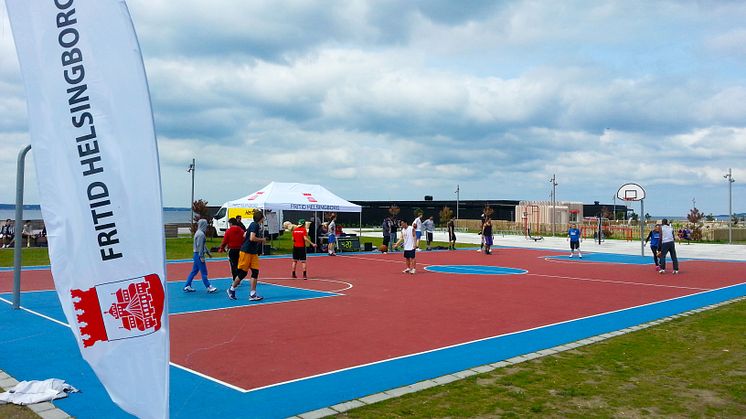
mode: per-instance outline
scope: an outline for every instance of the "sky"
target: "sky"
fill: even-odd
[[[195,197],[215,205],[247,195],[272,181],[319,183],[348,200],[418,200],[429,194],[438,200],[455,199],[458,184],[461,199],[549,200],[551,176],[557,174],[557,200],[610,203],[620,185],[634,181],[646,189],[645,211],[655,215],[685,215],[694,203],[703,213],[728,214],[728,182],[723,176],[733,168],[733,211],[746,213],[746,1],[590,1],[291,0],[131,0],[127,3],[140,41],[150,88],[159,147],[164,206],[189,207],[192,179],[186,168],[196,158]],[[0,8],[0,192],[0,203],[14,203],[16,162],[19,149],[30,142],[24,90],[4,2]],[[29,159],[25,203],[39,202],[33,161]]]

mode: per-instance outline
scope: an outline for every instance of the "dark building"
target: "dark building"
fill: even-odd
[[[379,226],[385,217],[389,215],[389,209],[393,204],[399,207],[400,211],[397,217],[411,222],[416,217],[414,213],[416,209],[422,210],[425,218],[432,215],[436,224],[442,224],[448,220],[439,220],[439,213],[445,207],[449,207],[456,216],[456,200],[419,200],[417,201],[352,201],[362,207],[362,225],[367,226]],[[498,220],[513,220],[515,208],[519,201],[509,200],[463,200],[459,202],[458,215],[460,219],[480,219],[485,206],[490,206],[493,210],[492,218]],[[349,225],[357,225],[359,214],[346,213],[337,213],[340,224]]]

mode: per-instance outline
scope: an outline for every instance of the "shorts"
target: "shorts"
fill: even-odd
[[[306,261],[307,257],[307,252],[305,247],[293,247],[293,260],[296,261]]]
[[[335,243],[336,241],[336,236],[333,234],[329,234],[328,237],[328,243]]]
[[[570,246],[571,250],[579,249],[580,245],[580,242],[578,241],[570,241]]]
[[[390,243],[391,239],[391,236],[384,236],[383,239],[383,245],[387,246],[388,247]]]
[[[428,242],[432,242],[434,237],[433,238],[434,234],[431,232],[427,232],[426,235],[426,239]]]
[[[245,272],[249,272],[252,269],[259,269],[259,256],[256,254],[252,254],[241,251],[239,257],[238,265],[237,268]]]
[[[456,241],[456,237],[455,232],[449,232],[449,241]]]
[[[415,232],[416,236],[416,239],[421,239],[422,235],[422,231],[417,231]]]
[[[413,248],[412,250],[405,250],[404,253],[404,258],[409,259],[414,259],[416,254],[416,252]]]
[[[493,244],[493,237],[490,235],[486,235],[488,236],[484,236],[484,245],[488,246],[492,246]]]

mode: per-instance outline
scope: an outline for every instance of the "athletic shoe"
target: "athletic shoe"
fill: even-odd
[[[184,292],[194,292],[196,291],[193,287],[189,286],[185,286],[183,289]]]
[[[235,290],[230,290],[232,289],[228,288],[227,291],[228,298],[232,300],[237,300]]]
[[[207,293],[214,293],[218,291],[219,290],[215,287],[211,286],[207,288]]]
[[[678,274],[678,270],[675,270],[671,273],[674,274]]]
[[[657,272],[660,274],[665,274],[666,271],[662,269],[661,269]]]
[[[293,271],[291,275],[292,278],[295,279],[297,278],[297,276],[295,272]]]
[[[414,269],[412,269],[408,272],[413,275],[416,273],[416,270]]]
[[[253,294],[255,295],[251,295],[249,298],[250,301],[259,301],[263,299],[263,297],[258,295],[259,294]]]
[[[305,274],[303,277],[304,280],[307,280],[308,278]]]
[[[574,257],[574,253],[571,253],[569,256],[569,258],[573,258]]]
[[[404,270],[403,269],[402,273],[410,273],[410,269],[408,268]]]
[[[583,258],[582,254],[579,254],[579,258],[582,259]]]

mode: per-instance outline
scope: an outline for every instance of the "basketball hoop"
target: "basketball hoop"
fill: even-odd
[[[618,190],[617,194],[617,198],[624,201],[639,201],[645,198],[646,194],[644,189],[638,184],[634,183],[628,183],[621,186]]]

